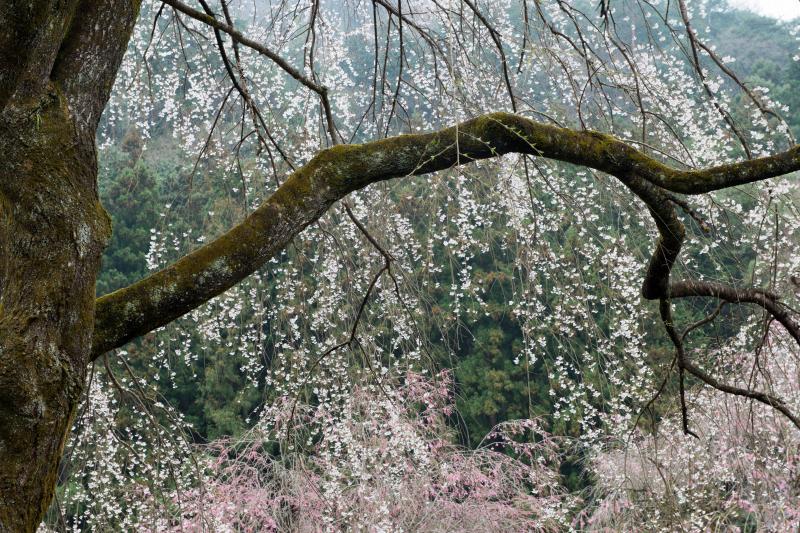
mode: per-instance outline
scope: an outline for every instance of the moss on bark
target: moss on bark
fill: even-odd
[[[0,531],[35,531],[53,496],[59,460],[70,423],[83,388],[89,356],[94,315],[94,285],[100,254],[110,234],[109,218],[100,205],[95,193],[96,169],[93,138],[81,134],[70,115],[63,95],[53,86],[43,97],[15,105],[0,116],[0,221],[0,256],[4,259],[0,275],[0,458]]]
[[[359,145],[339,145],[322,151],[306,165],[294,172],[267,201],[238,226],[169,267],[127,288],[99,298],[93,353],[94,357],[173,320],[234,285],[257,269],[335,202],[351,192],[376,182],[408,175],[418,175],[512,152],[529,154],[591,167],[610,174],[633,186],[632,175],[644,187],[693,194],[772,177],[800,168],[800,146],[772,157],[695,171],[672,168],[642,153],[610,135],[592,131],[577,131],[540,123],[510,113],[491,113],[437,132],[399,136]],[[668,259],[657,264],[671,264],[678,248],[669,240],[658,247]],[[662,294],[665,288],[660,285],[644,289],[647,295]],[[650,270],[656,272],[656,262]]]

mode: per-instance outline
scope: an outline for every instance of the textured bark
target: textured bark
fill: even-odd
[[[22,98],[30,98],[40,94],[47,83],[48,75],[59,50],[62,37],[74,18],[78,0],[3,0],[0,4],[0,111],[15,96]]]
[[[549,158],[594,168],[617,177],[649,205],[662,235],[650,262],[643,294],[648,299],[658,298],[666,292],[669,272],[679,252],[684,230],[666,203],[665,191],[698,194],[770,178],[800,169],[800,145],[773,156],[700,170],[674,169],[646,155],[610,135],[591,131],[577,131],[540,123],[510,113],[492,113],[437,132],[394,137],[359,145],[339,145],[321,152],[305,166],[293,173],[271,197],[238,226],[170,266],[133,285],[98,299],[93,354],[94,358],[183,315],[244,279],[287,245],[293,237],[318,218],[336,201],[353,191],[373,183],[403,176],[424,174],[481,159],[485,159],[513,152]]]
[[[103,247],[110,236],[110,221],[97,200],[94,140],[76,128],[63,97],[53,87],[39,99],[7,108],[0,119],[0,244],[0,444],[0,531],[34,531],[52,498],[59,460],[72,417],[84,384],[93,325],[95,280]]]
[[[52,499],[61,452],[84,382],[91,351],[95,298],[95,281],[103,248],[110,235],[110,220],[98,202],[95,127],[106,102],[138,12],[139,0],[120,2],[112,0],[6,0],[0,6],[0,532],[34,532]]]

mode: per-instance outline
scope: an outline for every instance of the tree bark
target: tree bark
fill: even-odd
[[[35,532],[53,496],[60,457],[84,384],[90,355],[95,313],[95,281],[103,249],[111,234],[110,220],[98,201],[95,132],[138,14],[140,0],[3,0],[0,4],[0,244],[0,532]]]
[[[76,125],[65,98],[53,84],[42,96],[8,105],[0,117],[0,532],[35,532],[53,496],[60,456],[84,384],[91,346],[94,316],[95,282],[102,251],[110,235],[110,220],[98,201],[96,186],[97,167],[93,135]]]
[[[772,156],[698,170],[676,169],[646,155],[613,136],[593,131],[573,130],[536,122],[518,115],[499,112],[484,115],[436,132],[398,136],[357,145],[338,145],[323,151],[289,177],[280,188],[239,225],[171,265],[132,285],[98,298],[93,349],[93,358],[174,320],[228,289],[248,276],[281,250],[301,231],[320,217],[331,205],[351,192],[377,182],[405,176],[425,174],[457,165],[510,153],[522,153],[593,168],[617,177],[649,205],[657,208],[661,191],[698,194],[767,179],[800,169],[800,144]],[[670,238],[659,240],[643,291],[646,299],[659,298],[666,290],[666,277],[678,253],[683,230],[666,218],[654,217],[663,235]]]

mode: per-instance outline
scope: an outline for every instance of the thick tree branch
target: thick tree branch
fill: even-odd
[[[476,160],[489,158],[513,152],[540,156],[594,168],[618,177],[638,194],[649,191],[655,195],[648,204],[658,199],[659,188],[686,194],[697,194],[782,175],[800,169],[800,147],[769,157],[694,171],[673,169],[609,135],[590,131],[575,131],[536,122],[520,116],[495,112],[434,133],[399,136],[359,145],[339,145],[321,152],[305,166],[295,171],[271,197],[241,223],[222,236],[160,271],[131,286],[99,298],[97,304],[93,357],[97,356],[153,329],[165,325],[231,287],[249,275],[286,246],[294,236],[320,217],[333,203],[351,192],[376,182],[403,176],[424,174]],[[663,239],[653,257],[663,257],[671,267],[673,239]],[[660,230],[669,230],[674,225],[669,214],[660,216],[657,209],[654,213]],[[652,297],[662,294],[665,286],[654,287]],[[651,265],[649,270],[659,270],[659,265]],[[663,278],[655,272],[652,279]]]
[[[61,1],[55,0],[3,0],[0,4],[0,112],[4,109],[14,96],[21,100],[40,94],[46,85],[66,28],[74,16],[78,0]]]
[[[651,300],[665,297],[669,284],[669,279],[672,268],[679,255],[685,235],[685,228],[678,218],[674,207],[663,189],[637,176],[620,176],[620,180],[632,190],[647,206],[659,232],[659,237],[656,243],[656,247],[649,260],[642,288],[643,297]]]
[[[113,0],[47,0],[25,1],[9,0],[0,4],[0,111],[14,100],[21,102],[44,95],[52,81],[66,96],[72,114],[79,124],[89,126],[86,131],[89,137],[93,137],[97,122],[109,96],[113,82],[139,11],[140,0],[117,2]]]

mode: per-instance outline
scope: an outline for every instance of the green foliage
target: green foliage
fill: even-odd
[[[128,285],[144,276],[147,272],[146,255],[150,240],[150,230],[158,216],[159,193],[154,172],[144,161],[135,159],[132,153],[109,149],[104,153],[105,157],[101,169],[100,192],[104,206],[111,216],[113,225],[112,238],[103,258],[103,266],[97,282],[97,294],[102,295]]]

